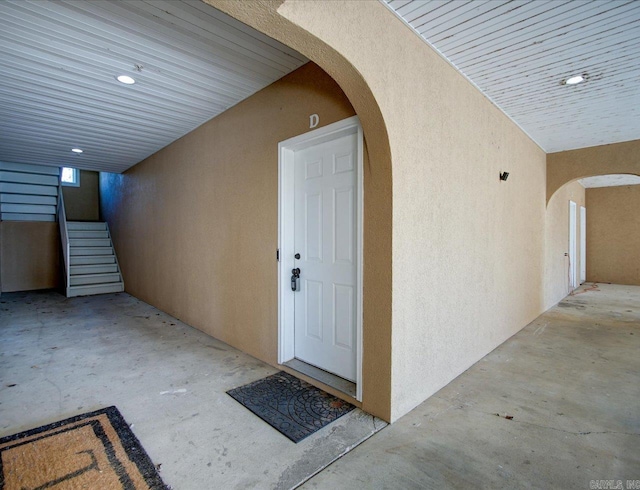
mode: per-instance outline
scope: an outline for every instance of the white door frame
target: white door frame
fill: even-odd
[[[586,281],[586,209],[584,206],[580,206],[580,285]]]
[[[578,217],[577,212],[577,204],[573,201],[569,200],[569,205],[569,283],[569,291],[572,291],[578,287],[578,275],[577,252],[577,221]]]
[[[362,402],[362,351],[363,241],[363,133],[358,117],[354,116],[349,118],[280,142],[278,146],[279,160],[279,175],[278,234],[279,240],[278,295],[278,362],[282,364],[293,359],[295,355],[294,332],[294,296],[291,290],[291,271],[294,267],[294,211],[293,207],[295,186],[294,175],[294,156],[296,151],[350,134],[357,134],[356,233],[357,241],[356,252],[357,256],[356,293],[356,399]]]

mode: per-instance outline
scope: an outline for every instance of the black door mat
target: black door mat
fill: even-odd
[[[229,395],[290,439],[296,443],[300,441],[342,416],[353,410],[354,406],[315,387],[285,372],[279,372],[265,378],[231,390],[227,391]]]

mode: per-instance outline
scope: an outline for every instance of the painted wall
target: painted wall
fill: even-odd
[[[80,170],[80,186],[76,187],[70,186],[63,186],[63,193],[67,220],[74,221],[98,221],[100,217],[99,214],[99,173],[90,171]]]
[[[38,222],[25,222],[1,221],[0,226],[0,291],[7,292],[56,288],[61,286],[60,267],[60,243],[58,223]]]
[[[634,140],[625,142],[566,151],[549,154],[547,158],[547,200],[550,200],[553,194],[564,185],[577,179],[592,176],[612,174],[629,174],[640,175],[640,140]]]
[[[580,206],[585,206],[585,188],[577,181],[562,186],[553,196],[547,205],[545,227],[545,272],[544,305],[545,310],[552,307],[569,294],[569,258],[565,254],[569,252],[569,200],[577,203],[577,231],[576,236],[578,252],[578,265],[580,261]],[[589,230],[591,210],[587,207],[587,230]]]
[[[348,76],[349,67],[362,76],[379,109],[390,143],[393,180],[392,243],[392,421],[413,408],[543,312],[545,188],[546,157],[543,151],[380,2],[236,2],[221,0],[206,0],[213,5],[289,45],[320,64],[339,82],[359,113],[370,109],[370,101],[361,101]],[[376,123],[365,124],[365,136],[375,139]],[[498,172],[505,170],[512,174],[506,183],[498,180]]]
[[[640,285],[640,185],[599,188],[586,189],[587,215],[587,280],[595,282],[608,282],[616,284]]]
[[[354,110],[342,91],[326,73],[311,62],[230,109],[121,175],[102,174],[100,183],[102,214],[109,223],[127,291],[213,336],[273,365],[277,365],[277,266],[276,257],[278,222],[278,142],[309,131],[309,114],[317,113],[320,118],[320,127],[354,115]],[[375,236],[385,213],[378,213],[377,202],[388,197],[380,187],[380,174],[370,167],[366,150],[371,146],[365,139],[364,197],[365,201],[365,290],[370,291],[365,301],[365,318],[370,318],[382,302],[375,293],[375,285],[367,288],[367,277],[374,277],[377,283],[386,284],[376,256],[379,244]],[[362,402],[369,412],[388,418],[390,397],[389,354],[369,357],[363,371],[367,391]],[[370,353],[390,348],[390,342],[381,342],[375,318],[367,324],[364,339]]]

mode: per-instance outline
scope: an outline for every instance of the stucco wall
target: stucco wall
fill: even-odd
[[[392,392],[390,410],[371,410],[392,421],[416,406],[536,317],[544,308],[546,155],[504,115],[379,2],[325,1],[308,2],[278,1],[248,2],[205,0],[229,14],[287,44],[318,63],[342,86],[362,121],[371,156],[369,184],[381,175],[389,180],[375,182],[381,193],[368,192],[365,174],[365,373],[388,362],[385,352],[391,351]],[[179,310],[194,317],[190,324],[207,325],[208,331],[262,358],[250,335],[261,335],[256,342],[275,353],[275,327],[252,331],[238,327],[220,335],[216,329],[232,318],[263,323],[254,312],[275,308],[275,294],[247,295],[224,267],[213,268],[223,274],[208,277],[211,282],[221,281],[240,295],[227,297],[229,306],[218,300],[216,287],[197,288],[218,256],[209,254],[203,268],[191,271],[194,279],[186,291],[161,285],[166,280],[186,281],[161,272],[163,265],[127,264],[132,274],[152,273],[148,289],[174,312],[178,302],[188,306]],[[168,173],[170,159],[166,150],[142,165],[123,177],[110,178],[129,206],[147,206],[146,215],[187,221],[176,225],[157,220],[163,238],[172,231],[198,230],[199,217],[174,215],[166,204],[136,199],[135,194],[163,196],[167,184],[155,179],[154,172]],[[390,338],[383,333],[367,346],[367,304],[376,294],[383,308],[369,319],[373,324],[392,310]],[[177,143],[184,157],[222,148],[194,138],[201,129]],[[169,247],[142,222],[121,227],[121,233],[137,231],[161,250]],[[367,260],[367,250],[377,239],[366,231],[375,226],[380,229],[377,260]],[[228,241],[244,250],[258,253],[260,269],[268,270],[268,256],[242,242]],[[184,195],[171,200],[194,213],[202,203]],[[170,239],[173,250],[151,251],[152,256],[177,256],[179,240]],[[234,183],[250,173],[233,168],[222,182]],[[242,258],[229,246],[218,255],[225,260]],[[391,243],[392,277],[383,254]],[[391,162],[393,198],[384,183],[392,182],[384,164]],[[214,234],[201,231],[190,238],[197,243]],[[365,398],[379,388],[366,386],[373,376],[365,377]],[[507,182],[498,181],[498,172],[506,170],[512,174]],[[132,260],[148,263],[141,252],[131,251]],[[189,242],[185,244],[189,255],[202,250]],[[372,205],[381,211],[366,225]],[[193,267],[191,260],[178,256],[182,267]],[[250,270],[238,259],[240,277]],[[180,297],[173,299],[159,289],[169,289]],[[207,226],[216,228],[222,222],[212,218]],[[268,191],[255,197],[269,203]],[[239,311],[245,302],[253,302],[247,312]],[[235,123],[229,113],[217,119]],[[392,291],[392,309],[387,307],[387,294]],[[204,148],[184,142],[202,141]],[[214,210],[210,197],[203,202]],[[279,119],[270,114],[269,125]],[[119,209],[111,204],[114,217]],[[222,225],[222,233],[233,231]],[[197,305],[209,301],[206,309]],[[276,187],[275,173],[270,177]]]
[[[576,235],[578,254],[578,264],[580,264],[580,206],[587,207],[587,231],[590,226],[590,209],[585,204],[585,188],[577,181],[562,186],[553,196],[547,205],[545,227],[545,273],[544,306],[545,310],[553,306],[569,294],[569,259],[565,254],[569,252],[569,200],[577,203],[577,231]]]
[[[379,2],[285,2],[278,8],[279,13],[326,42],[354,65],[373,92],[386,124],[392,153],[393,199],[392,420],[403,415],[531,321],[542,311],[545,180],[546,155],[488,100]],[[508,182],[500,182],[497,175],[502,169],[511,172]]]
[[[587,280],[597,282],[610,282],[616,284],[640,285],[640,185],[600,188],[591,188],[586,190],[587,214]]]
[[[99,221],[99,173],[90,171],[80,170],[80,186],[76,187],[72,186],[63,186],[63,193],[65,204],[66,219],[72,221]]]
[[[640,139],[631,141],[552,153],[547,156],[547,200],[550,200],[554,193],[564,185],[577,179],[585,177],[610,174],[629,174],[640,175]]]
[[[58,223],[40,222],[24,222],[2,221],[0,225],[0,291],[5,292],[56,288],[61,285],[60,268],[60,241],[58,227]]]
[[[102,174],[100,190],[103,217],[109,222],[127,291],[217,338],[273,365],[277,365],[277,267],[276,256],[278,224],[278,142],[309,131],[309,114],[318,113],[321,127],[354,115],[353,108],[339,87],[326,73],[311,62],[230,109],[121,175]],[[380,174],[370,167],[367,153],[370,143],[365,137],[364,176],[365,318],[373,317],[380,302],[375,285],[368,287],[367,280],[383,283],[375,274],[384,274],[376,257],[376,234],[381,216],[375,204],[387,195],[379,190]],[[363,370],[364,383],[369,385],[362,400],[365,410],[388,419],[390,395],[390,342],[380,342],[381,335],[374,317],[364,329],[363,340],[368,353],[387,352],[377,357],[370,354]]]

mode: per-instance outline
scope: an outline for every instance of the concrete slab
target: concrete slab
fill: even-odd
[[[352,451],[302,486],[306,489],[365,488],[370,489],[476,488],[561,488],[565,489],[614,488],[640,488],[640,465],[640,287],[605,285],[585,292],[587,285],[544,314],[413,411]],[[612,486],[603,486],[599,480],[613,480]]]
[[[125,293],[68,299],[54,292],[26,293],[5,293],[0,298],[0,437],[110,405],[117,406],[155,463],[161,465],[161,475],[166,483],[176,489],[243,488],[293,488],[385,426],[384,422],[357,409],[296,445],[229,397],[225,391],[277,372],[274,368],[194,329]]]

